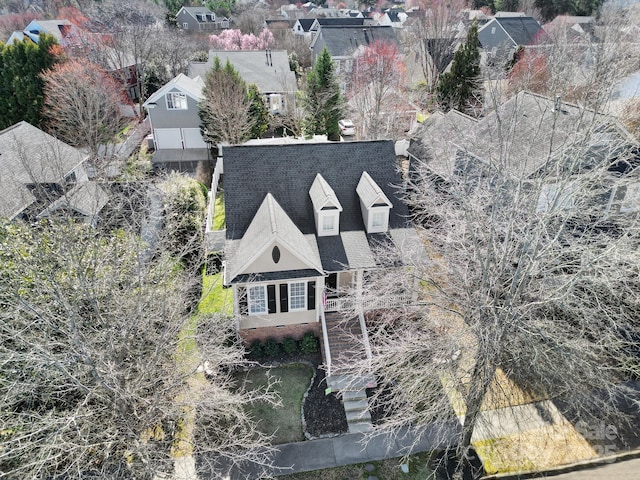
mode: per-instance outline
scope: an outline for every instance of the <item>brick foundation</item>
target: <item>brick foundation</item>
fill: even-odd
[[[240,329],[239,334],[245,344],[249,345],[256,340],[263,341],[270,338],[280,341],[287,337],[291,337],[300,340],[306,332],[313,332],[318,338],[322,339],[322,329],[320,321],[315,323],[286,325],[278,327],[264,327],[252,329]]]

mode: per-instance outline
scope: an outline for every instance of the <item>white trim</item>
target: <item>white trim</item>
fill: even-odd
[[[291,312],[299,311],[303,311],[307,310],[307,289],[308,281],[289,281],[288,284],[288,311]],[[292,285],[302,285],[302,291],[303,307],[292,308]],[[295,297],[299,299],[299,295]]]
[[[626,186],[625,195],[620,205],[620,212],[626,213],[640,210],[640,183],[636,183],[634,184],[630,184]]]
[[[249,316],[264,315],[268,313],[268,300],[267,285],[264,284],[260,285],[247,285],[247,313]],[[251,293],[253,289],[261,289],[264,299],[264,310],[260,310],[252,311],[253,304],[251,303],[261,299],[252,299],[252,293]]]
[[[165,94],[165,98],[166,106],[167,110],[188,110],[187,94],[182,92],[168,92]],[[171,96],[171,102],[168,100]],[[177,97],[178,101],[175,101]]]

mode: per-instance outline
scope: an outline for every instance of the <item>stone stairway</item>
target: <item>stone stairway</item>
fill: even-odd
[[[328,313],[325,318],[327,327],[328,340],[332,363],[332,374],[327,380],[328,385],[334,391],[340,391],[350,433],[368,432],[373,428],[365,389],[375,386],[375,377],[370,374],[357,374],[351,367],[355,362],[367,359],[365,350],[361,342],[362,334],[359,318],[345,320],[340,314]]]

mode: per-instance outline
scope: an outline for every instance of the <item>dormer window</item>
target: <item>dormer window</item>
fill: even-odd
[[[173,92],[166,94],[166,102],[168,110],[187,110],[187,101],[186,94],[182,93]]]
[[[360,199],[361,208],[363,219],[367,233],[382,233],[388,231],[389,215],[392,204],[388,198],[381,189],[367,172],[363,172],[356,190]]]
[[[331,187],[321,175],[317,174],[315,179],[309,191],[309,194],[313,203],[317,234],[319,237],[324,236],[339,235],[339,216],[343,209],[334,191]]]

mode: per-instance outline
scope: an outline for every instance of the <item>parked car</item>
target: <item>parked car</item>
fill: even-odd
[[[340,129],[342,137],[343,136],[351,136],[355,135],[355,127],[352,121],[348,119],[342,119],[338,122]]]

